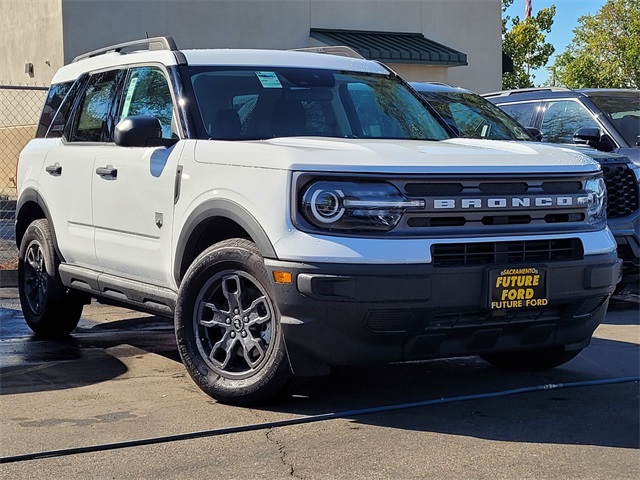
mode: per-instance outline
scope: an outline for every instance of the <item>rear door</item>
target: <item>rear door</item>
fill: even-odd
[[[40,191],[46,203],[53,225],[59,249],[65,262],[94,269],[97,261],[94,246],[94,235],[91,199],[91,183],[94,159],[97,152],[105,147],[106,127],[120,77],[120,72],[116,70],[91,74],[85,79],[78,81],[57,113],[46,137],[59,138],[46,155],[45,167],[39,177]]]

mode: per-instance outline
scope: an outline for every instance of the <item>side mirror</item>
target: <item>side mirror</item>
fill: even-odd
[[[533,137],[538,141],[542,141],[543,137],[543,135],[541,131],[537,128],[533,127],[526,127],[526,131]]]
[[[574,143],[579,144],[587,145],[598,150],[604,151],[606,152],[614,150],[616,147],[612,139],[607,134],[603,134],[599,128],[595,127],[582,127],[574,133],[573,138]]]
[[[123,119],[115,126],[114,139],[116,145],[126,147],[135,147],[170,146],[176,143],[178,139],[163,139],[161,123],[157,118],[148,116],[131,116]]]

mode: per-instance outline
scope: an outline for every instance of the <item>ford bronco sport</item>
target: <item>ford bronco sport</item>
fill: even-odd
[[[283,391],[294,377],[327,374],[332,365],[375,363],[476,354],[496,365],[514,369],[547,369],[567,362],[589,343],[593,331],[602,320],[621,272],[615,241],[606,224],[604,183],[600,167],[584,156],[543,146],[451,138],[452,130],[395,74],[381,63],[320,53],[258,50],[179,50],[168,36],[106,47],[80,56],[54,75],[44,109],[56,111],[51,121],[44,114],[35,137],[19,156],[16,234],[19,250],[19,291],[25,319],[36,334],[54,336],[72,333],[89,298],[174,318],[177,346],[187,371],[202,390],[220,401],[241,404],[265,400]]]

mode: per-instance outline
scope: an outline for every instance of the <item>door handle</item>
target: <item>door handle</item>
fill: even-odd
[[[99,167],[96,169],[96,173],[100,176],[104,176],[117,177],[117,169],[110,165],[105,166],[107,167]]]
[[[62,171],[62,166],[56,163],[57,164],[46,166],[45,171],[54,176],[57,176],[61,175]]]

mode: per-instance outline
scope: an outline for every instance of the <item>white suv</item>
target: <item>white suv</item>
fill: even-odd
[[[176,338],[185,367],[199,387],[218,400],[234,403],[260,402],[282,391],[294,376],[328,374],[330,366],[478,354],[495,365],[516,369],[545,369],[567,362],[586,346],[603,317],[621,270],[614,240],[606,225],[604,184],[599,166],[584,156],[541,145],[454,139],[449,128],[394,72],[376,62],[319,53],[257,50],[178,50],[171,38],[162,37],[117,45],[83,55],[59,70],[53,79],[36,137],[23,151],[19,159],[16,235],[19,246],[19,289],[25,319],[36,334],[55,336],[73,331],[89,298],[175,318]]]

